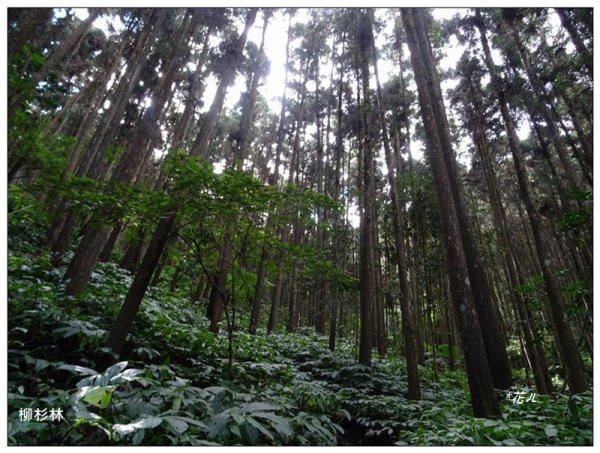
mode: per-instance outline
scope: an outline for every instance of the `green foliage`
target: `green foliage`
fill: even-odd
[[[573,234],[577,237],[577,246],[581,248],[592,242],[593,210],[593,194],[591,190],[571,193],[570,198],[580,203],[579,208],[568,210],[559,216],[557,223],[563,231]]]
[[[25,187],[21,185],[9,184],[7,192],[7,218],[8,240],[9,248],[13,250],[18,248],[28,252],[33,252],[42,243],[45,238],[48,217],[39,200]]]
[[[109,181],[100,181],[85,177],[70,176],[70,178],[63,180],[54,189],[69,201],[69,210],[81,216],[102,213],[101,219],[94,215],[94,220],[111,226],[118,222],[130,224],[134,226],[141,225],[146,225],[150,222],[154,222],[156,218],[164,213],[170,201],[166,194],[152,190],[140,184],[136,185],[122,185]]]
[[[8,67],[7,76],[9,92],[14,98],[20,96],[26,101],[30,101],[36,97],[36,86],[31,74],[41,69],[45,62],[45,57],[40,53],[31,49],[29,46],[25,45],[18,54],[11,57],[11,63]]]
[[[35,182],[35,186],[44,186],[48,182],[54,182],[58,181],[65,165],[69,154],[74,144],[74,138],[63,136],[47,136],[44,132],[44,121],[35,117],[30,111],[17,110],[11,118],[8,133],[8,140],[10,147],[9,169],[16,165],[25,170],[27,176],[31,176],[34,171],[41,177]]]
[[[563,395],[552,397],[537,395],[534,402],[515,404],[511,401],[504,399],[502,403],[502,417],[498,419],[480,419],[470,416],[465,405],[458,408],[446,403],[428,409],[427,418],[434,421],[435,425],[424,425],[410,436],[413,442],[440,445],[478,445],[482,446],[547,445],[590,445],[591,425],[585,419],[591,415],[592,407],[592,396],[590,392],[586,393],[570,397]],[[519,388],[512,391],[524,391],[531,393],[533,389]]]
[[[234,362],[231,380],[227,380],[227,336],[209,334],[202,307],[161,287],[151,288],[142,304],[126,347],[128,362],[119,362],[100,372],[95,371],[107,352],[102,348],[132,276],[112,263],[100,263],[94,271],[90,288],[76,306],[70,307],[61,278],[64,268],[52,268],[47,255],[17,241],[8,256],[9,294],[8,442],[12,445],[468,445],[591,445],[592,391],[570,397],[559,393],[550,397],[537,396],[535,402],[514,405],[503,397],[501,418],[490,420],[472,418],[464,372],[439,371],[436,383],[429,368],[421,368],[422,400],[408,401],[404,361],[392,358],[374,362],[370,368],[354,363],[351,345],[341,341],[337,353],[329,352],[325,338],[316,334],[313,329],[301,329],[292,334],[279,333],[251,335],[237,330],[233,332]],[[64,421],[20,421],[19,409],[60,408],[64,411]],[[440,346],[439,355],[444,356],[447,350]]]

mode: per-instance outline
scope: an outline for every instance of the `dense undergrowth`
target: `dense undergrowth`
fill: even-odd
[[[103,346],[132,276],[112,263],[101,263],[94,272],[89,289],[77,299],[66,297],[61,279],[65,267],[53,267],[47,254],[40,246],[44,226],[34,214],[35,206],[19,205],[19,191],[12,191],[10,202],[23,207],[9,213],[8,292],[8,442],[13,445],[460,445],[592,445],[592,392],[571,396],[563,394],[536,397],[535,401],[514,404],[500,392],[502,415],[499,419],[477,419],[472,416],[463,372],[438,369],[437,378],[427,366],[421,369],[422,401],[407,401],[405,366],[401,359],[378,360],[369,368],[356,364],[352,345],[342,341],[334,354],[329,351],[324,338],[307,329],[298,332],[250,335],[238,330],[233,335],[234,358],[230,380],[228,376],[227,334],[215,336],[208,331],[201,304],[191,304],[184,294],[172,293],[162,287],[151,288],[145,298],[124,354],[126,361],[115,360],[108,369],[96,369],[108,356]],[[65,420],[36,420],[36,410],[60,409]],[[30,407],[33,420],[22,420]],[[518,386],[513,389],[531,393],[535,390]]]

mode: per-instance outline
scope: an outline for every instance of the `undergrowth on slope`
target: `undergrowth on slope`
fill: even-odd
[[[112,263],[100,263],[93,274],[89,289],[76,299],[64,295],[63,267],[52,267],[50,256],[39,246],[43,230],[29,213],[21,193],[12,193],[14,203],[22,205],[20,216],[9,217],[8,290],[8,438],[10,445],[592,445],[592,394],[536,396],[536,400],[516,405],[500,392],[502,416],[496,419],[480,419],[472,416],[464,372],[443,369],[434,374],[429,367],[421,367],[422,400],[408,401],[405,366],[402,359],[376,360],[370,368],[356,363],[352,344],[342,341],[334,354],[327,349],[326,339],[308,328],[292,334],[258,332],[257,336],[235,330],[233,337],[234,357],[232,379],[227,379],[227,336],[210,334],[202,304],[194,304],[160,286],[149,289],[129,337],[123,360],[115,357],[111,367],[97,368],[109,352],[103,346],[133,276]],[[61,409],[62,420],[51,420],[49,414]],[[510,391],[535,392],[519,384]]]

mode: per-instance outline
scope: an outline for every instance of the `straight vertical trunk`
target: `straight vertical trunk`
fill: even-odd
[[[542,351],[534,341],[531,329],[536,327],[531,325],[530,321],[525,315],[523,307],[526,303],[517,288],[525,283],[518,272],[513,255],[518,250],[518,246],[511,240],[506,222],[506,215],[503,207],[496,177],[492,165],[492,161],[488,147],[482,122],[484,116],[482,108],[478,100],[481,96],[481,92],[476,88],[468,73],[467,76],[469,101],[465,101],[465,107],[476,146],[483,166],[484,176],[488,190],[493,220],[499,234],[500,246],[504,256],[504,268],[507,274],[507,280],[512,290],[511,295],[512,301],[520,320],[520,325],[525,341],[525,346],[536,384],[536,388],[540,394],[548,394],[552,392],[552,384],[549,377],[548,370]],[[470,101],[472,108],[468,105]]]
[[[459,227],[459,219],[444,157],[438,128],[445,125],[438,123],[434,110],[432,98],[438,95],[438,90],[430,91],[427,81],[436,70],[430,66],[426,71],[424,60],[430,62],[430,58],[424,59],[423,55],[430,56],[431,52],[428,41],[423,39],[424,29],[417,30],[415,26],[422,27],[423,23],[420,10],[410,9],[402,9],[402,17],[408,40],[424,125],[427,131],[427,150],[434,177],[438,202],[440,208],[452,298],[462,340],[473,411],[474,415],[480,417],[498,416],[500,412],[496,397],[471,286],[465,252]]]
[[[363,14],[360,19],[357,39],[360,52],[359,57],[360,72],[363,96],[363,102],[360,108],[363,117],[361,122],[364,128],[360,145],[362,149],[362,171],[358,170],[361,176],[361,204],[362,208],[360,226],[360,268],[359,272],[360,286],[360,335],[359,362],[371,366],[372,348],[372,333],[374,326],[372,316],[372,307],[375,302],[375,289],[374,228],[375,216],[374,201],[375,197],[374,176],[374,156],[370,125],[369,64],[368,56],[370,52],[372,37],[370,33],[371,24],[367,15]]]
[[[564,300],[561,294],[552,257],[549,253],[548,240],[546,232],[539,214],[535,208],[522,150],[509,111],[504,92],[501,88],[501,81],[494,66],[481,14],[477,9],[476,14],[486,64],[488,68],[497,97],[508,138],[519,186],[520,197],[523,201],[532,230],[536,256],[543,275],[555,332],[558,350],[564,367],[567,382],[572,393],[581,393],[587,389],[587,380],[582,360],[576,345],[565,311]]]
[[[411,294],[408,279],[408,270],[406,260],[405,234],[402,221],[402,211],[398,199],[395,171],[396,167],[390,145],[384,106],[379,78],[376,50],[373,38],[372,45],[373,62],[376,85],[376,98],[378,107],[379,121],[382,133],[390,194],[390,200],[392,208],[392,221],[396,260],[400,289],[400,306],[402,317],[402,325],[404,340],[404,351],[407,365],[408,399],[420,400],[420,387],[418,375],[418,358],[417,345],[412,307]]]
[[[506,349],[507,342],[496,315],[493,296],[482,265],[469,225],[469,221],[464,205],[464,198],[459,182],[459,178],[441,91],[438,77],[430,48],[429,39],[426,34],[423,13],[415,14],[416,29],[420,40],[425,44],[422,48],[422,57],[426,68],[429,68],[426,81],[431,94],[432,106],[439,133],[440,142],[455,206],[458,217],[458,224],[468,269],[470,284],[480,325],[494,386],[501,389],[509,389],[513,384],[511,368]]]
[[[221,318],[222,308],[225,301],[224,296],[226,293],[226,286],[231,256],[233,249],[233,240],[230,229],[232,224],[237,222],[237,219],[225,219],[227,227],[225,232],[224,245],[219,262],[219,274],[215,286],[212,290],[209,302],[207,313],[211,322],[211,330],[214,334],[218,332],[218,323]],[[246,106],[241,127],[241,138],[235,153],[234,162],[234,167],[241,171],[248,150],[257,95],[258,83],[261,77],[261,67],[264,44],[269,15],[265,13],[261,44],[252,75],[252,79],[248,103]]]
[[[266,246],[263,246],[257,274],[257,283],[254,296],[250,320],[249,333],[252,335],[256,334],[263,297],[265,276],[266,273],[265,268],[266,261],[268,256]]]
[[[242,55],[243,50],[245,46],[248,34],[255,20],[258,10],[257,8],[252,8],[249,12],[246,18],[245,28],[239,38],[227,64],[220,78],[220,82],[217,88],[213,101],[205,119],[202,123],[196,140],[191,150],[191,156],[208,155],[208,146],[214,126],[219,115],[228,89],[235,79],[236,70]]]

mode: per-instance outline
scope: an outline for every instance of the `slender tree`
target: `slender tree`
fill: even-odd
[[[174,225],[177,211],[176,205],[161,218],[153,234],[147,250],[125,298],[124,302],[112,328],[107,344],[115,353],[120,354],[125,344],[126,339],[157,264]],[[226,94],[227,89],[233,81],[235,71],[241,57],[247,38],[248,33],[256,17],[257,9],[251,9],[247,15],[244,29],[236,43],[233,54],[227,63],[208,115],[203,123],[191,154],[195,155],[200,152],[206,151],[205,147],[208,143],[216,120]]]
[[[435,68],[431,66],[431,49],[424,29],[423,12],[415,9],[402,10],[402,17],[407,36],[415,78],[417,85],[422,118],[427,132],[427,144],[428,156],[434,177],[442,222],[450,282],[451,293],[462,341],[473,410],[475,416],[486,417],[498,415],[499,409],[495,394],[491,375],[471,286],[463,242],[459,228],[459,219],[446,165],[446,160],[443,155],[442,143],[438,129],[446,124],[439,124],[435,115],[433,98],[439,96],[439,83]],[[438,83],[438,88],[432,90],[427,81]]]
[[[405,241],[406,235],[403,224],[402,213],[397,194],[397,185],[395,172],[397,167],[393,159],[385,115],[385,109],[379,77],[375,39],[371,35],[371,46],[376,86],[376,97],[378,109],[379,123],[381,129],[385,154],[392,212],[392,221],[396,261],[401,294],[400,299],[400,305],[402,316],[402,326],[404,338],[404,350],[407,364],[408,392],[409,399],[420,400],[420,388],[418,374],[418,359],[417,346],[411,296],[409,288]]]
[[[539,214],[534,205],[528,174],[519,140],[516,133],[502,86],[502,82],[492,59],[491,53],[486,34],[486,28],[483,17],[480,11],[476,9],[476,23],[480,33],[485,62],[492,79],[492,85],[497,97],[512,154],[519,186],[519,191],[532,229],[536,255],[543,275],[555,332],[558,350],[565,370],[566,380],[572,393],[579,393],[585,391],[587,387],[587,381],[580,353],[577,348],[565,310],[564,299],[560,292],[559,285],[556,274],[556,266],[555,261],[551,255],[549,246],[550,242]]]

